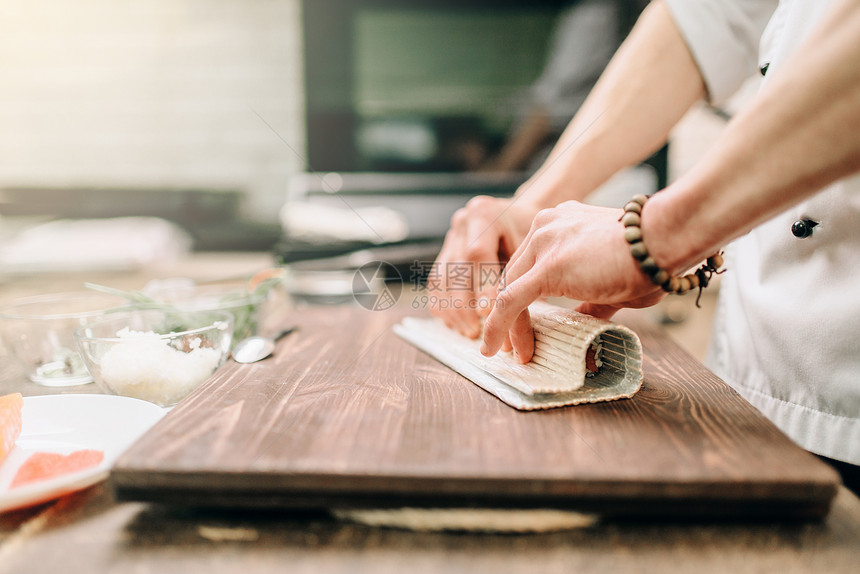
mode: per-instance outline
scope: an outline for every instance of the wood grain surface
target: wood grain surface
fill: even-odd
[[[826,515],[840,479],[834,471],[792,443],[746,401],[655,328],[632,312],[618,317],[641,336],[645,354],[645,383],[633,399],[528,413],[516,411],[393,335],[390,326],[403,317],[402,312],[372,312],[354,308],[324,308],[297,312],[298,331],[281,341],[274,357],[252,365],[227,364],[151,430],[119,460],[110,478],[118,498],[198,505],[257,506],[487,506],[566,507],[609,514],[788,515],[811,517]]]

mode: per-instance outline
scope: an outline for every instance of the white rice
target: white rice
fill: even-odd
[[[217,349],[200,347],[202,340],[198,337],[186,341],[191,350],[187,353],[177,349],[156,333],[135,331],[125,328],[117,333],[118,338],[127,340],[111,346],[101,359],[101,372],[103,383],[117,394],[142,399],[164,406],[173,405],[183,398],[210,375],[219,365],[223,354]]]

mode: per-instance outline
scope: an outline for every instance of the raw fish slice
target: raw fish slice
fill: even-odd
[[[56,453],[38,452],[30,456],[18,470],[9,488],[13,488],[36,482],[53,478],[100,465],[104,457],[103,451],[93,450],[79,450],[66,455]]]

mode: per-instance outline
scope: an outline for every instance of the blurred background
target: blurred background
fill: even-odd
[[[535,171],[648,1],[644,0],[114,0],[3,0],[0,4],[0,299],[80,288],[82,281],[135,290],[167,278],[193,278],[202,284],[246,278],[273,266],[285,273],[284,287],[291,302],[334,303],[354,301],[356,268],[381,260],[397,273],[383,279],[419,283],[438,253],[452,213],[477,193],[508,197]],[[666,146],[646,162],[617,175],[589,199],[594,203],[619,206],[634,193],[652,193],[688,169],[720,134],[733,109],[747,100],[743,92],[726,111],[697,104],[671,135]],[[685,322],[696,296],[673,300],[654,312],[657,320],[683,329],[679,339],[699,357],[704,351],[715,289],[708,289],[697,321]]]
[[[0,6],[0,212],[6,220],[11,215],[45,215],[78,217],[105,217],[119,215],[155,215],[168,217],[195,232],[199,247],[256,247],[260,244],[243,236],[256,230],[240,228],[236,222],[275,223],[289,176],[303,169],[304,139],[301,10],[300,1],[172,0],[4,0]],[[292,153],[254,113],[263,116],[298,153]],[[274,233],[263,224],[260,233]]]
[[[69,259],[60,246],[88,246],[90,259],[98,249],[143,252],[139,258],[168,256],[173,251],[265,251],[285,262],[332,257],[364,247],[414,245],[393,257],[433,257],[453,212],[475,194],[510,195],[537,166],[643,8],[645,0],[495,0],[75,0],[4,0],[0,5],[0,267],[5,271],[35,269]],[[689,163],[722,126],[723,121],[706,109],[695,125],[647,163],[610,185],[625,198],[640,190],[654,191]]]

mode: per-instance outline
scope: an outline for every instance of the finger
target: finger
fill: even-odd
[[[453,267],[452,263],[461,258],[463,242],[468,216],[465,209],[458,209],[451,218],[450,228],[446,234],[442,248],[434,263],[427,281],[427,291],[429,296],[430,312],[438,317],[449,327],[465,335],[474,333],[475,329],[458,311],[461,307],[457,302],[457,294],[453,291],[450,276]]]
[[[451,316],[453,317],[454,327],[460,334],[471,339],[476,339],[480,336],[482,329],[480,318],[473,307],[473,298],[471,293],[466,294],[461,293],[449,296],[447,303],[452,306]]]
[[[529,247],[533,238],[535,228],[533,224],[526,236],[514,252],[512,253],[505,266],[506,271],[511,267],[515,265],[517,261],[521,259],[523,255]]]
[[[535,254],[533,249],[526,248],[514,259],[508,262],[503,271],[499,289],[499,293],[505,291],[509,285],[517,280],[528,272],[535,264]]]
[[[499,307],[503,307],[508,304],[502,295],[510,288],[510,284],[518,279],[534,265],[534,259],[530,251],[523,248],[522,250],[518,249],[519,255],[516,259],[509,262],[504,271],[499,291],[493,305],[493,310]],[[509,337],[506,328],[504,338],[501,344],[501,350],[506,351],[514,350],[514,346]],[[512,321],[516,318],[517,314],[511,314]],[[485,319],[484,328],[486,334],[487,327],[487,323]],[[532,352],[526,351],[530,358]],[[524,305],[526,306],[531,303],[531,300]],[[527,245],[527,241],[522,244]],[[497,351],[493,350],[493,354]]]
[[[515,354],[521,363],[528,363],[531,359],[534,353],[534,333],[531,324],[529,311],[527,307],[517,316],[509,333],[510,340]]]
[[[427,296],[427,305],[430,312],[443,322],[445,326],[463,335],[474,339],[480,335],[481,327],[477,316],[474,322],[470,322],[459,310],[465,306],[460,295],[455,291],[449,290],[443,274],[438,274],[428,279]],[[437,262],[437,266],[445,269],[446,262]]]
[[[541,296],[541,281],[533,271],[510,283],[505,290],[500,292],[496,304],[484,323],[484,335],[481,353],[487,356],[492,356],[498,351],[504,339],[517,317],[528,305]]]
[[[452,254],[446,260],[439,270],[443,290],[436,302],[442,313],[452,323],[452,327],[462,335],[473,339],[479,337],[481,330],[480,318],[470,304],[473,296],[472,285],[474,271],[470,263],[450,259],[463,252],[465,238],[463,233],[455,233],[451,231]]]
[[[464,336],[471,338],[477,338],[481,332],[481,326],[480,319],[475,311],[469,308],[469,302],[471,298],[471,294],[462,292],[455,290],[448,290],[446,294],[437,300],[436,304],[444,309],[444,316],[452,323],[449,326]]]
[[[494,265],[486,264],[480,265],[476,272],[476,276],[477,288],[475,292],[477,312],[480,317],[484,317],[488,316],[492,309],[500,286],[500,281],[503,274],[503,267],[500,262]]]
[[[496,292],[492,294],[490,311],[498,305],[498,294],[505,290],[510,283],[520,277],[527,269],[532,267],[534,263],[534,256],[527,256],[523,254],[530,253],[528,249],[533,230],[530,230],[526,237],[514,252],[504,266],[500,267],[499,274],[499,280],[496,282],[497,288]],[[487,317],[491,313],[487,313]]]
[[[475,265],[467,261],[448,262],[446,273],[446,282],[448,299],[445,303],[451,306],[451,315],[457,326],[457,330],[463,335],[473,339],[479,337],[481,330],[481,319],[476,310],[476,303],[474,294],[475,272]]]
[[[469,220],[466,238],[467,244],[465,248],[468,260],[475,265],[474,286],[474,293],[478,316],[485,317],[489,314],[491,305],[497,291],[502,267],[499,257],[500,233],[497,223],[485,217],[480,217]]]
[[[455,301],[457,294],[450,291],[447,282],[445,271],[448,266],[448,261],[444,248],[433,267],[427,279],[426,291],[427,289],[429,311],[443,322],[447,327],[472,338],[476,338],[480,330],[468,324],[456,311],[459,306]]]
[[[427,276],[424,288],[429,300],[433,297],[438,297],[444,295],[444,277],[439,269],[444,269],[447,252],[447,239],[445,244],[431,267]],[[429,305],[429,311],[434,315],[443,319],[446,324],[450,321],[440,307],[436,305]]]
[[[501,351],[506,352],[510,352],[514,349],[513,348],[509,334],[506,334],[503,342],[501,347]]]
[[[617,306],[584,302],[577,306],[576,311],[585,314],[602,319],[610,320],[619,309]]]

